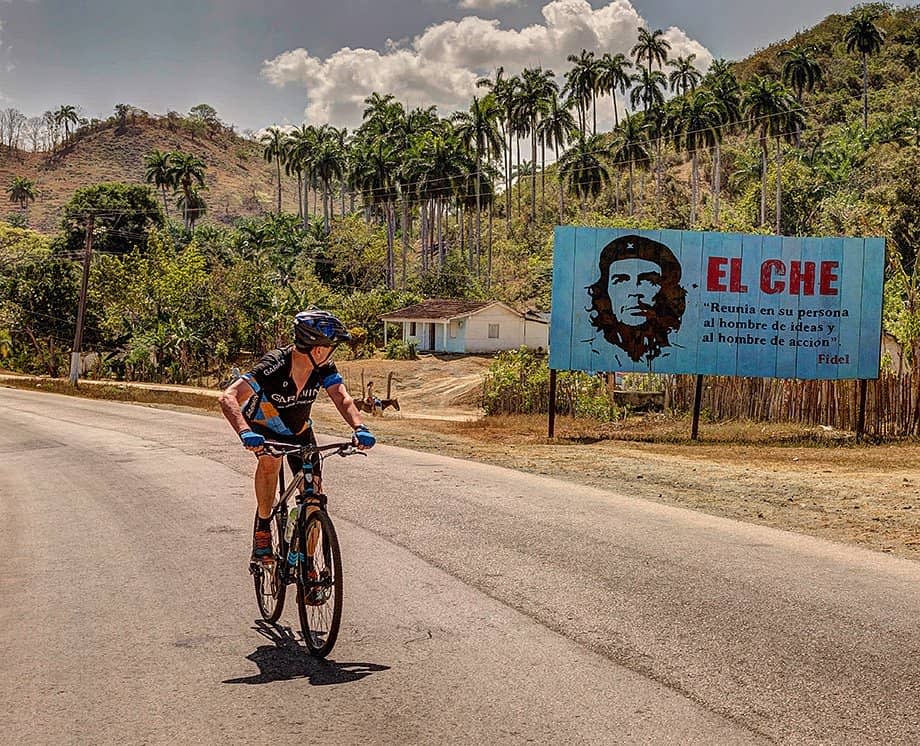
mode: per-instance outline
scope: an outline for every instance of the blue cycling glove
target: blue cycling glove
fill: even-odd
[[[365,448],[370,448],[374,446],[376,439],[366,426],[360,424],[355,430],[353,437],[353,441],[357,444]]]
[[[246,429],[239,433],[239,436],[245,448],[256,448],[263,445],[266,439],[261,435],[253,432],[252,430]]]

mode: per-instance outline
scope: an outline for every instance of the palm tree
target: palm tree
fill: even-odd
[[[618,109],[616,98],[617,91],[625,94],[632,82],[632,78],[629,72],[632,64],[623,54],[619,53],[613,56],[606,52],[598,62],[597,87],[599,93],[610,95],[613,103],[614,117],[614,127],[619,125]]]
[[[34,182],[24,177],[15,176],[6,190],[9,195],[9,202],[19,202],[21,210],[25,211],[27,202],[34,202],[36,196]]]
[[[65,132],[64,142],[68,142],[70,135],[70,124],[77,125],[80,120],[76,107],[71,105],[62,105],[54,114],[55,121],[59,126],[63,125]]]
[[[579,133],[574,145],[562,155],[559,161],[560,179],[579,196],[581,211],[584,216],[587,199],[598,195],[609,178],[609,173],[602,159],[609,156],[609,151],[601,135],[594,135],[588,138]]]
[[[332,207],[331,202],[331,185],[343,175],[346,163],[345,151],[342,142],[340,131],[328,125],[322,125],[318,131],[318,140],[312,161],[313,172],[319,180],[322,188],[324,229],[328,232],[330,227]]]
[[[650,109],[657,106],[664,106],[664,91],[667,86],[667,79],[660,70],[650,71],[643,68],[632,78],[635,84],[630,93],[630,102],[633,108],[637,108],[640,102],[644,103],[644,108],[646,112]]]
[[[781,139],[791,141],[797,131],[804,128],[804,118],[801,109],[791,94],[780,82],[758,76],[746,87],[743,108],[750,131],[758,133],[761,150],[761,197],[760,224],[764,225],[766,221],[767,151],[769,137],[774,137],[776,144],[776,233],[780,234],[781,212]]]
[[[286,163],[288,158],[288,144],[286,135],[277,127],[269,127],[265,133],[259,138],[263,148],[263,157],[266,162],[275,162],[276,166],[277,190],[277,211],[280,215],[282,207],[281,170],[282,165]]]
[[[867,66],[868,56],[879,52],[884,41],[884,32],[876,26],[875,21],[878,16],[872,11],[864,9],[851,17],[851,24],[844,36],[847,53],[857,52],[861,55],[862,61],[863,93],[863,112],[864,128],[867,128],[868,110],[868,70]]]
[[[303,175],[303,192],[299,200],[303,202],[302,218],[304,231],[309,223],[309,190],[313,183],[313,157],[317,142],[317,131],[314,126],[305,124],[290,133],[288,140],[288,164],[298,173]]]
[[[195,189],[180,194],[177,201],[177,206],[185,217],[187,230],[193,230],[195,222],[206,213],[206,205],[199,191]]]
[[[619,165],[626,165],[628,169],[628,188],[629,214],[633,215],[634,207],[633,173],[635,166],[647,164],[651,158],[647,149],[648,141],[648,127],[644,114],[637,114],[631,115],[627,113],[619,127],[614,132],[614,140],[612,148],[612,163]]]
[[[822,68],[814,57],[815,46],[804,46],[798,45],[780,52],[780,56],[785,58],[782,70],[782,81],[791,86],[795,94],[797,102],[801,107],[804,91],[811,92],[817,83],[821,81],[823,76]],[[796,142],[799,146],[801,139],[800,133],[796,133]]]
[[[376,138],[369,144],[360,141],[356,144],[355,159],[355,185],[363,194],[368,203],[382,210],[386,225],[387,249],[387,287],[392,290],[395,286],[395,254],[394,250],[395,232],[395,203],[397,195],[395,180],[395,175],[399,165],[393,147],[382,138]]]
[[[721,127],[724,117],[723,109],[712,94],[708,91],[702,90],[678,99],[672,112],[672,124],[670,128],[675,149],[686,151],[691,159],[691,192],[690,229],[695,226],[697,217],[697,208],[699,201],[699,178],[698,157],[701,149],[713,147],[721,138]]]
[[[546,110],[538,125],[538,135],[543,145],[552,147],[555,159],[558,160],[559,149],[564,147],[576,129],[574,118],[570,110],[561,105],[557,94],[553,93],[547,104]],[[564,224],[564,190],[560,178],[559,187],[559,223]]]
[[[666,61],[671,45],[664,37],[664,33],[660,28],[651,33],[647,28],[640,28],[638,34],[638,40],[629,53],[635,60],[637,67],[641,66],[642,61],[647,60],[647,72],[651,75],[653,62],[657,62],[660,71]]]
[[[668,60],[667,65],[675,69],[669,74],[668,78],[672,92],[680,90],[681,95],[686,95],[688,87],[691,91],[694,91],[702,78],[702,74],[697,70],[693,63],[696,58],[696,54],[690,54],[685,57],[678,57],[674,60]]]
[[[573,67],[565,74],[565,84],[562,92],[576,105],[579,115],[579,124],[583,139],[587,134],[587,112],[589,104],[593,103],[598,88],[599,60],[595,59],[594,53],[583,49],[579,55],[568,55],[567,61],[573,63]],[[595,112],[594,130],[596,134],[596,114]]]
[[[163,198],[165,214],[169,216],[167,189],[174,189],[176,185],[172,180],[170,173],[170,154],[157,150],[153,150],[144,157],[145,168],[145,179],[147,183],[153,183],[155,187],[161,190]]]
[[[817,83],[822,80],[823,72],[814,55],[815,47],[811,45],[804,46],[797,45],[791,48],[781,51],[779,56],[785,59],[782,70],[782,81],[792,87],[799,105],[802,103],[803,93],[806,91],[811,92]]]
[[[531,142],[531,163],[533,167],[530,174],[531,178],[531,210],[530,219],[533,223],[536,219],[536,164],[538,132],[537,134],[538,119],[545,114],[550,97],[556,94],[558,90],[552,70],[536,69],[523,69],[521,76],[521,84],[518,90],[517,105],[517,113],[525,127]]]
[[[741,118],[741,88],[728,63],[723,60],[714,60],[710,67],[704,80],[704,84],[722,110],[722,120],[720,126],[720,137],[714,142],[712,191],[713,199],[713,223],[718,228],[720,219],[721,171],[721,139],[738,124]]]
[[[511,192],[511,170],[514,112],[517,86],[521,83],[517,77],[504,78],[504,70],[501,66],[496,69],[494,82],[484,78],[477,81],[477,86],[489,88],[502,110],[504,115],[500,124],[503,136],[507,136],[507,144],[503,166],[505,182],[506,214],[506,224],[509,234],[511,230],[512,215]]]
[[[481,192],[483,163],[491,160],[492,154],[501,151],[503,146],[502,138],[498,128],[498,121],[501,114],[501,108],[491,93],[481,99],[474,96],[469,111],[456,113],[452,119],[456,133],[466,148],[474,153],[475,161],[475,181],[476,233],[474,251],[471,251],[471,261],[475,257],[475,265],[478,271],[481,253],[481,213],[482,209]]]
[[[167,178],[181,190],[183,198],[181,208],[183,212],[186,231],[190,230],[194,222],[200,215],[193,216],[190,212],[196,209],[196,194],[193,196],[195,182],[200,187],[204,187],[204,173],[207,167],[201,159],[194,155],[177,151],[169,153],[170,166]]]

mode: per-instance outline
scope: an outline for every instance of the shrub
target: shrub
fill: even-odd
[[[417,359],[417,345],[413,342],[407,342],[398,339],[394,339],[389,341],[386,347],[385,354],[385,359],[406,360],[412,360]]]

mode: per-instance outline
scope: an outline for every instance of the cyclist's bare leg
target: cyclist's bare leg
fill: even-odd
[[[282,464],[281,458],[261,454],[258,458],[258,464],[255,474],[255,490],[258,506],[258,514],[260,518],[266,519],[270,517],[277,489],[278,477]]]

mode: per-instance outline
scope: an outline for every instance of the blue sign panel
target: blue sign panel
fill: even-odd
[[[555,240],[549,366],[558,370],[649,372],[813,379],[875,378],[879,375],[885,239],[787,237],[729,233],[556,227]]]

